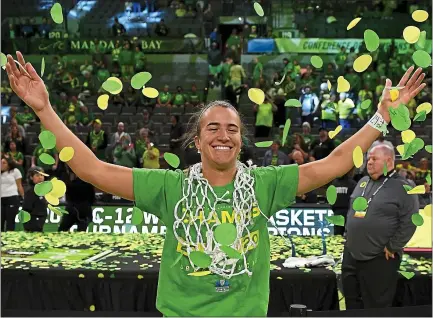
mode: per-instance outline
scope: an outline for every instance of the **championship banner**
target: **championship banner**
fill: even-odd
[[[335,54],[339,53],[342,46],[346,47],[348,52],[351,47],[354,47],[357,52],[365,40],[356,38],[350,39],[343,38],[339,39],[323,38],[277,38],[275,40],[277,53],[299,53],[308,54],[312,53],[317,54]],[[394,39],[398,54],[405,54],[413,47],[403,39]],[[392,39],[381,39],[379,44],[387,50],[392,43]],[[432,53],[432,39],[427,39],[425,45],[425,49],[428,53]]]
[[[323,221],[323,231],[324,235],[334,235],[333,224],[329,224],[325,221],[325,216],[332,216],[334,211],[325,205],[294,205],[291,207],[277,212],[268,224],[268,230],[270,234],[275,235],[280,234],[284,236],[290,235],[305,236],[322,236],[322,228],[321,221]],[[106,233],[143,233],[166,234],[166,226],[154,215],[144,212],[144,218],[142,223],[138,225],[131,224],[133,207],[131,206],[93,206],[92,222],[88,226],[87,232]],[[57,232],[61,217],[47,209],[47,219],[44,228],[44,232]],[[23,225],[19,222],[18,215],[16,218],[16,230],[23,230]],[[70,230],[75,231],[77,227],[75,224]]]
[[[31,38],[29,39],[19,38],[13,40],[13,44],[16,49],[24,52],[28,52],[34,54],[89,54],[91,49],[95,48],[95,43],[93,38],[67,39],[60,39],[54,38],[50,39],[40,38]],[[159,38],[139,38],[133,42],[140,45],[144,53],[192,53],[201,52],[204,47],[204,43],[203,39],[197,38],[173,39]],[[110,54],[114,48],[117,41],[123,43],[124,38],[105,38],[99,40],[99,44],[103,47],[105,54]],[[8,47],[11,43],[6,43],[6,47]]]

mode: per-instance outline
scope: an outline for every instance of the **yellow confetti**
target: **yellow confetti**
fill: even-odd
[[[329,92],[331,90],[332,86],[330,81],[328,79],[327,81],[327,85]]]
[[[337,91],[338,93],[347,92],[350,90],[350,84],[343,76],[339,76],[337,82]]]
[[[404,145],[398,145],[396,148],[399,154],[402,156],[404,155]]]
[[[361,17],[359,17],[354,19],[348,24],[347,29],[348,30],[349,30],[353,28],[358,24],[361,19]]]
[[[405,28],[403,32],[403,37],[406,42],[412,44],[416,43],[418,40],[421,32],[419,28],[414,26],[409,26]]]
[[[79,278],[85,278],[85,275],[83,274],[79,274]]]
[[[63,162],[67,162],[71,160],[73,158],[74,154],[74,149],[71,147],[65,147],[60,151],[59,155],[59,159]]]
[[[390,97],[392,102],[396,101],[399,97],[399,90],[395,89],[391,89],[390,92]]]
[[[416,135],[412,130],[408,129],[409,130],[402,131],[401,134],[402,139],[403,143],[410,143],[416,136]]]
[[[353,67],[355,71],[359,73],[363,72],[368,68],[372,61],[372,57],[368,54],[366,54],[359,56],[354,62]]]
[[[98,278],[104,278],[104,274],[103,273],[99,273],[98,276]]]
[[[198,277],[202,276],[206,276],[212,273],[209,271],[200,271],[198,272],[194,272],[187,274],[190,276],[194,276]]]
[[[145,96],[149,98],[156,98],[159,94],[159,93],[155,88],[149,87],[145,87],[144,89],[143,87],[142,94]]]
[[[59,198],[52,195],[51,192],[49,193],[44,196],[47,202],[51,204],[52,205],[59,205]]]
[[[342,130],[342,126],[340,125],[338,126],[337,126],[335,130],[329,132],[328,135],[330,139],[332,139]]]
[[[45,173],[40,171],[36,171],[37,173],[42,175],[46,177],[49,177],[49,175]]]
[[[431,219],[432,215],[432,206],[433,205],[429,204],[425,206],[423,210],[424,210],[424,214],[426,217],[430,217]]]
[[[250,88],[248,91],[248,96],[250,100],[254,103],[258,105],[262,104],[264,102],[265,96],[264,92],[260,89],[256,88]]]
[[[284,278],[280,277],[277,277],[278,280],[282,280]]]
[[[420,186],[415,186],[417,187],[410,189],[412,190],[407,191],[407,194],[425,194],[425,186],[423,185],[418,185]]]
[[[92,305],[89,307],[90,311],[93,311],[91,312],[95,311],[95,307],[96,306]]]
[[[364,156],[362,150],[360,146],[358,146],[354,149],[353,154],[353,161],[356,168],[360,168],[362,166],[363,162],[363,160]]]
[[[137,279],[141,279],[145,278],[141,275],[136,276],[139,278]]]
[[[59,198],[65,195],[66,191],[66,186],[64,182],[60,180],[54,179],[50,181],[52,182],[53,188],[49,195],[51,195],[54,197]]]
[[[430,113],[432,110],[432,104],[428,102],[424,102],[426,103],[423,103],[416,108],[416,113],[419,113],[423,111],[426,111],[426,114]]]
[[[412,17],[414,21],[419,22],[423,22],[427,20],[429,16],[428,12],[424,10],[416,10],[412,13]]]
[[[108,106],[109,95],[107,94],[102,94],[104,95],[100,95],[97,100],[97,106],[102,110],[106,110]]]

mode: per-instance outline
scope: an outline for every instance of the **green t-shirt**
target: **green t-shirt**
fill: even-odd
[[[264,103],[260,105],[259,105],[257,109],[256,126],[261,126],[272,127],[273,123],[273,119],[272,104],[270,103]]]
[[[66,123],[69,125],[74,125],[78,123],[79,118],[78,114],[75,112],[66,112],[63,116],[63,120],[66,120]]]
[[[9,154],[15,161],[24,160],[24,156],[23,153],[19,152],[13,152],[15,153],[9,152]],[[25,175],[23,165],[17,165],[17,168],[21,173],[24,178]],[[24,162],[23,163],[24,165]]]
[[[230,35],[230,36],[227,41],[227,44],[230,49],[231,46],[235,46],[237,49],[240,45],[241,41],[239,36],[237,35]]]
[[[135,52],[134,55],[135,66],[137,69],[141,69],[144,68],[145,64],[145,63],[144,59],[145,55],[144,53],[140,51],[141,52]]]
[[[17,121],[19,125],[23,125],[27,123],[31,122],[35,119],[33,114],[31,113],[17,113],[16,116]]]
[[[137,139],[135,143],[135,150],[137,158],[142,158],[144,153],[147,149],[147,143],[146,141],[141,139]]]
[[[173,105],[180,106],[185,104],[186,100],[185,95],[181,93],[176,93],[174,98]]]
[[[105,150],[107,149],[97,149],[102,145],[103,145],[104,140],[104,136],[105,132],[102,130],[100,130],[97,134],[93,129],[90,133],[90,135],[89,142],[91,146],[97,148],[96,153],[97,158],[101,160],[105,160]]]
[[[182,187],[185,179],[184,172],[179,170],[173,171],[168,170],[138,169],[134,168],[133,173],[133,184],[135,200],[138,208],[154,215],[164,222],[167,229],[160,270],[156,307],[165,316],[266,316],[268,307],[269,293],[270,261],[270,244],[266,218],[262,215],[256,206],[251,210],[253,223],[247,227],[254,241],[258,243],[255,248],[250,248],[246,255],[249,270],[253,272],[252,276],[245,274],[234,276],[228,280],[215,274],[199,277],[187,275],[193,271],[188,257],[184,256],[175,264],[181,252],[185,255],[174,234],[173,225],[175,221],[174,210],[177,203],[182,197]],[[254,188],[258,204],[264,215],[269,218],[278,211],[286,208],[294,203],[298,184],[298,166],[294,165],[261,167],[254,169],[252,174],[255,180]],[[234,215],[232,206],[234,182],[225,186],[212,188],[219,197],[228,191],[224,199],[230,199],[228,203],[222,202],[216,205],[216,214],[208,221],[211,228],[216,224],[216,216],[221,223],[233,223]],[[244,269],[244,263],[239,260],[234,271],[238,272]],[[204,213],[206,218],[210,215],[206,207]],[[242,237],[248,237],[246,233],[242,233]],[[185,235],[178,230],[181,236]],[[243,239],[244,244],[249,242]]]
[[[79,117],[79,122],[82,124],[87,126],[90,122],[92,122],[94,118],[94,116],[92,112],[89,112],[86,114],[82,112],[80,112]]]
[[[230,70],[232,66],[232,65],[227,63],[223,63],[222,66],[221,73],[223,81],[224,86],[229,78],[230,74]]]
[[[255,65],[253,73],[253,79],[256,80],[260,79],[261,72],[263,71],[263,64],[259,62]]]
[[[33,153],[33,157],[34,155],[37,159],[36,165],[44,169],[45,171],[50,170],[52,169],[52,165],[47,165],[42,162],[39,158],[40,155],[44,153],[45,153],[53,157],[53,159],[56,153],[57,153],[55,149],[45,149],[39,144],[35,149]]]
[[[171,101],[172,97],[172,94],[169,92],[160,92],[159,94],[159,98],[162,104],[163,102],[164,104],[170,101]]]
[[[189,102],[195,105],[195,104],[199,104],[202,100],[201,94],[200,93],[196,91],[197,92],[191,92],[188,94],[188,98]]]
[[[322,108],[322,120],[326,120],[337,121],[337,104],[329,101],[324,101],[321,106]]]

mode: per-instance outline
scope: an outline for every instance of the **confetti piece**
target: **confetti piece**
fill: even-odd
[[[332,216],[325,216],[325,220],[332,224],[339,226],[344,226],[345,219],[344,216],[340,215],[334,215]]]
[[[61,180],[56,179],[52,179],[51,182],[53,186],[52,191],[49,193],[53,196],[59,198],[64,196],[66,192],[66,184]]]
[[[279,280],[283,280],[283,278],[282,277],[278,277],[275,279]]]
[[[151,80],[152,76],[149,72],[140,72],[136,74],[131,78],[131,86],[135,89],[142,89],[149,80]]]
[[[255,146],[261,148],[265,148],[270,147],[273,143],[273,141],[263,141],[261,142],[257,142],[256,141]]]
[[[432,145],[426,145],[425,148],[426,151],[430,153],[432,153],[432,147],[433,149]]]
[[[330,131],[328,134],[329,138],[332,139],[342,130],[342,126],[340,125],[338,126],[337,126],[335,130]]]
[[[432,182],[431,175],[429,172],[426,177],[426,180],[427,184],[431,185]]]
[[[350,84],[343,76],[339,76],[337,82],[337,91],[338,93],[347,92],[350,90]]]
[[[421,214],[417,213],[413,214],[412,213],[411,219],[413,224],[417,226],[422,226],[424,224],[424,220]]]
[[[387,176],[388,172],[388,169],[387,164],[388,163],[384,162],[383,173],[384,176]]]
[[[102,88],[108,92],[114,95],[118,94],[122,91],[123,87],[123,85],[121,81],[118,78],[114,77],[110,77],[102,84]]]
[[[258,16],[262,17],[264,16],[264,12],[262,7],[258,2],[254,2],[254,5],[253,6],[255,11]]]
[[[366,45],[367,50],[370,52],[374,52],[379,46],[380,40],[378,35],[373,30],[367,29],[364,33],[364,41]]]
[[[401,158],[404,160],[405,160],[414,155],[424,147],[424,141],[420,138],[415,138],[411,143],[407,144],[404,145],[405,149],[405,152],[403,157]]]
[[[428,114],[432,111],[432,104],[428,102],[424,102],[426,103],[423,103],[416,108],[416,113],[418,113],[424,111],[425,111],[427,115]]]
[[[412,130],[408,129],[409,130],[402,131],[401,134],[402,139],[403,143],[409,143],[413,140],[415,139],[416,135]]]
[[[423,10],[415,10],[412,14],[412,19],[417,22],[423,22],[427,20],[429,15],[427,11]]]
[[[419,185],[413,188],[409,191],[406,193],[411,195],[414,194],[425,194],[425,186],[423,185]]]
[[[424,110],[416,114],[413,120],[414,121],[421,122],[425,121],[426,117],[426,110],[425,112]]]
[[[416,48],[419,49],[423,49],[425,48],[426,40],[426,31],[421,31],[419,38],[416,44]]]
[[[430,217],[431,219],[432,213],[432,204],[429,204],[425,206],[423,210],[424,210],[424,214],[426,217]]]
[[[0,53],[0,65],[4,70],[5,68],[6,63],[7,65],[7,57],[4,53]]]
[[[44,197],[46,201],[50,204],[54,206],[59,205],[60,202],[58,197],[53,196],[53,195],[49,193],[44,196]],[[60,210],[59,213],[61,216]]]
[[[201,268],[207,268],[211,265],[212,261],[212,259],[210,256],[203,252],[199,251],[192,251],[189,256],[193,264]]]
[[[158,97],[159,93],[155,88],[149,87],[145,87],[144,89],[143,87],[142,94],[145,96],[149,98],[154,98]]]
[[[389,93],[390,93],[390,97],[392,102],[396,101],[398,99],[399,95],[399,90],[393,89],[391,89]]]
[[[56,139],[55,135],[51,132],[47,130],[43,130],[39,135],[39,139],[43,148],[46,149],[52,149],[55,147],[56,143]]]
[[[56,24],[60,24],[63,23],[64,18],[63,17],[63,12],[62,7],[60,3],[55,3],[52,7],[50,11],[51,17]]]
[[[62,215],[61,209],[60,211],[59,209],[55,207],[50,204],[48,204],[48,207],[52,212],[61,217]]]
[[[199,277],[206,276],[212,273],[209,271],[199,271],[197,272],[190,273],[187,275],[192,276]]]
[[[41,66],[41,78],[43,77],[45,69],[45,61],[44,57],[42,57]]]
[[[284,80],[286,76],[286,73],[284,73],[282,79],[278,82],[274,82],[275,85],[281,85]]]
[[[425,68],[429,67],[432,63],[432,61],[431,57],[426,51],[422,50],[418,50],[413,53],[412,58],[415,64],[420,67]]]
[[[216,227],[214,231],[214,235],[215,241],[222,245],[226,245],[227,246],[232,244],[235,240],[237,236],[237,231],[236,226],[230,223],[222,223]]]
[[[223,246],[225,245],[221,246],[220,245],[220,249],[230,258],[235,259],[241,259],[242,257],[242,255],[236,250],[229,246]]]
[[[189,33],[185,35],[184,34],[184,38],[188,39],[197,38],[197,35],[196,35],[192,33]]]
[[[363,197],[357,197],[354,201],[352,205],[353,209],[356,211],[365,211],[368,205],[367,200]]]
[[[412,44],[416,43],[418,41],[420,34],[420,30],[418,27],[412,26],[407,26],[403,31],[403,37],[407,43]]]
[[[362,166],[363,162],[363,158],[364,156],[362,150],[360,146],[358,146],[354,149],[353,154],[353,161],[356,168],[360,168]]]
[[[409,280],[410,279],[414,277],[415,275],[415,273],[413,272],[409,272],[399,271],[400,274],[404,277]]]
[[[139,279],[143,279],[144,277],[141,275],[137,275],[138,280]]]
[[[404,145],[399,145],[395,148],[397,148],[397,150],[402,157],[404,153]]]
[[[409,129],[411,125],[411,119],[410,121],[409,111],[406,105],[402,104],[398,104],[400,105],[396,108],[389,108],[389,112],[391,119],[391,123],[393,127],[397,130],[402,131]]]
[[[164,158],[167,163],[172,167],[176,169],[177,168],[179,167],[180,161],[179,157],[178,156],[174,154],[169,152],[165,152],[164,154]]]
[[[300,107],[302,106],[300,101],[297,99],[290,99],[286,101],[284,105],[286,107]]]
[[[335,22],[338,20],[333,16],[328,16],[326,20],[328,24],[330,24]]]
[[[133,225],[138,225],[142,223],[144,219],[144,215],[143,213],[138,207],[134,206],[133,208],[132,215],[132,219],[131,221]]]
[[[330,185],[327,189],[326,192],[326,196],[327,200],[330,205],[334,205],[336,201],[337,197],[337,190],[335,186],[334,185]]]
[[[39,196],[43,196],[47,194],[52,191],[53,186],[51,182],[49,181],[43,181],[45,182],[41,182],[35,185],[34,190],[35,194]]]
[[[258,105],[263,104],[265,98],[265,94],[264,93],[261,89],[255,88],[250,88],[248,91],[248,96],[250,100],[254,103]]]
[[[95,307],[96,306],[92,305],[89,307],[90,311],[93,311],[91,312],[95,311]]]
[[[98,276],[98,278],[104,278],[104,274],[103,273],[99,273]]]
[[[358,24],[361,19],[361,17],[356,17],[358,18],[353,19],[348,25],[346,29],[349,30],[353,28]]]
[[[282,146],[284,146],[286,142],[288,133],[290,129],[291,124],[291,120],[289,119],[287,119],[285,124],[284,126],[282,140]]]
[[[311,57],[310,61],[311,63],[314,67],[319,69],[322,68],[323,64],[323,61],[321,57],[316,55],[315,55]]]
[[[83,274],[79,274],[78,277],[81,278],[85,278],[85,275]]]
[[[365,71],[370,65],[372,61],[372,57],[368,54],[366,54],[359,56],[354,62],[353,67],[356,72],[360,73]]]
[[[22,224],[26,223],[31,220],[31,216],[29,212],[22,210],[18,213],[19,218],[19,222],[24,223]]]
[[[71,160],[73,158],[74,154],[74,149],[71,147],[65,147],[60,151],[59,155],[59,159],[63,162],[67,162]]]
[[[102,110],[106,110],[108,106],[109,95],[107,94],[102,94],[104,95],[100,95],[97,100],[97,106]]]
[[[327,86],[329,91],[331,91],[332,86],[330,81],[328,79],[327,82]]]
[[[361,109],[365,110],[369,108],[372,102],[370,99],[366,99],[368,100],[363,101],[360,106],[361,108]]]

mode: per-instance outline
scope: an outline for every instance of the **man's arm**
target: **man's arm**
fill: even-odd
[[[347,173],[353,166],[352,152],[359,145],[364,153],[367,151],[371,145],[381,133],[376,129],[366,124],[362,129],[335,149],[329,156],[321,160],[306,164],[299,167],[299,180],[297,194],[303,194],[320,187],[328,183],[334,179]],[[391,101],[389,91],[392,86],[391,82],[388,78],[383,92],[381,104],[379,106],[378,112],[388,124],[390,122],[390,118],[388,110],[391,107],[396,108],[401,103],[406,104],[420,92],[424,88],[426,84],[421,84],[425,74],[421,74],[422,70],[420,67],[409,80],[409,77],[413,70],[411,66],[399,82],[398,86],[404,87],[400,92],[399,98],[395,101]]]

